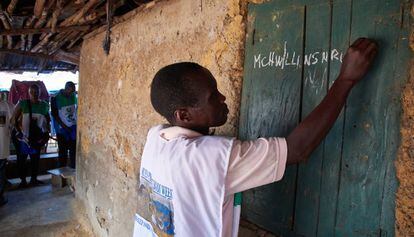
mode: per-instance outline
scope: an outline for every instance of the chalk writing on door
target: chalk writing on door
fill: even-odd
[[[283,54],[279,54],[274,51],[269,52],[264,54],[255,54],[253,60],[254,65],[253,69],[259,69],[269,67],[275,67],[281,69],[285,69],[289,67],[295,67],[295,69],[300,69],[302,62],[307,66],[315,65],[319,63],[328,63],[329,57],[331,62],[336,61],[342,62],[343,57],[344,53],[336,49],[329,50],[323,51],[317,51],[309,53],[304,55],[304,59],[302,59],[301,52],[297,52],[293,50],[288,50],[287,43],[285,40]]]

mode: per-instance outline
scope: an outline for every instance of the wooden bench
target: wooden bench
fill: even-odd
[[[58,153],[48,153],[46,154],[42,154],[40,155],[40,159],[57,159],[58,157]],[[11,155],[8,157],[8,161],[14,162],[12,161],[17,161],[17,156],[15,155]],[[30,159],[30,157],[29,155],[27,159]]]
[[[41,154],[39,162],[39,175],[47,174],[47,171],[52,169],[59,168],[59,164],[63,165],[66,164],[66,160],[64,159],[59,158],[58,153],[48,153],[46,154]],[[16,155],[10,155],[8,158],[8,163],[6,167],[6,171],[7,177],[8,179],[19,178],[19,171],[17,165],[17,160]],[[28,156],[26,162],[26,174],[30,176],[30,164],[31,166],[30,160],[30,156]]]

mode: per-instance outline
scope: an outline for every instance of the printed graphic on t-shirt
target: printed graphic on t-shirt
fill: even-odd
[[[6,111],[0,111],[0,127],[5,127],[6,125],[6,124],[7,120],[6,122],[7,116]]]
[[[162,237],[167,237],[174,236],[174,216],[172,200],[172,189],[161,184],[152,178],[152,174],[147,170],[144,167],[141,172],[141,179],[139,190],[139,197],[141,202],[148,204],[144,210],[140,210],[139,216],[144,219],[149,223],[151,223],[151,229],[144,225],[146,222],[140,221],[135,223],[136,226],[143,225],[142,230],[147,232],[150,231],[157,236]]]
[[[72,105],[63,107],[59,110],[59,114],[62,121],[68,126],[76,125],[76,119],[77,121],[76,114],[76,109],[75,105]]]

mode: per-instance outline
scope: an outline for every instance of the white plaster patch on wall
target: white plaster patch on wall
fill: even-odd
[[[118,83],[117,88],[120,89],[122,88],[122,80],[121,77],[118,81]]]

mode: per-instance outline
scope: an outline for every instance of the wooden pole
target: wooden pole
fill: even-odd
[[[112,23],[112,0],[107,0],[106,4],[107,26],[105,37],[103,43],[103,48],[106,55],[109,55],[110,48],[111,42],[110,36]]]

